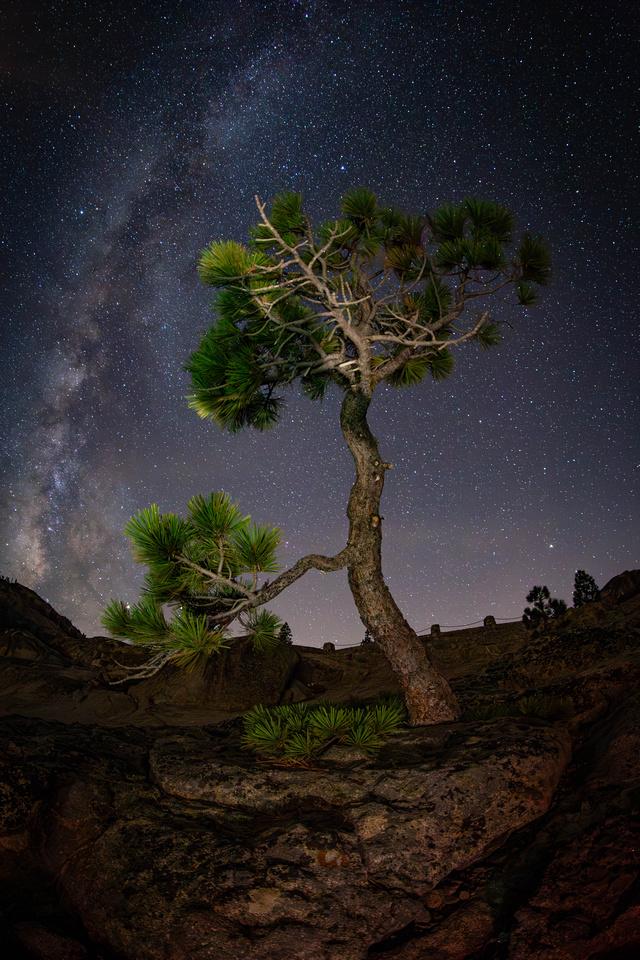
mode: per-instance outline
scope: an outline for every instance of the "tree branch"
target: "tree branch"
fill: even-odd
[[[180,562],[193,569],[212,582],[227,586],[244,595],[244,599],[236,599],[230,609],[207,617],[209,624],[225,621],[230,622],[242,612],[268,603],[285,589],[311,569],[318,569],[324,572],[336,571],[347,565],[349,547],[345,547],[341,552],[332,557],[316,554],[312,554],[298,560],[290,569],[283,572],[273,581],[269,581],[259,589],[255,589],[258,571],[254,571],[254,588],[249,588],[238,582],[224,577],[198,565],[182,554],[178,558]],[[223,597],[218,602],[223,602]]]
[[[298,560],[289,570],[283,572],[274,580],[265,584],[257,591],[257,595],[260,599],[260,605],[269,602],[286,588],[306,573],[309,569],[317,569],[323,572],[333,572],[346,567],[349,557],[350,546],[346,546],[342,551],[332,557],[316,554],[311,554]]]
[[[210,581],[228,586],[237,591],[244,594],[247,598],[254,595],[254,591],[240,583],[198,565],[183,554],[180,554],[177,559],[186,566],[194,570]]]

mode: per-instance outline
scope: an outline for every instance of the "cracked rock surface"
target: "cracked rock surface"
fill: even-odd
[[[407,731],[394,737],[377,760],[362,759],[347,770],[328,761],[314,770],[259,765],[237,754],[237,734],[181,731],[157,740],[126,729],[106,732],[17,718],[4,724],[12,746],[3,763],[4,782],[13,784],[0,843],[52,878],[67,909],[80,919],[93,940],[126,957],[170,957],[177,960],[307,957],[321,959],[364,960],[371,946],[408,925],[427,922],[430,915],[422,897],[453,869],[463,869],[545,812],[571,754],[568,731],[535,721],[497,720],[483,727],[460,725]],[[14,880],[29,885],[29,868],[20,878],[18,859],[13,864]]]

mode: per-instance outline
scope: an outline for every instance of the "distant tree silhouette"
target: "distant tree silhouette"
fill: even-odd
[[[574,580],[573,603],[574,607],[578,608],[590,602],[596,601],[600,599],[600,591],[593,577],[582,570],[577,570],[575,576]]]
[[[526,607],[523,614],[523,622],[529,629],[533,629],[566,612],[567,608],[565,601],[555,598],[551,598],[549,588],[545,586],[534,586],[525,599],[533,606]]]
[[[374,643],[373,637],[371,635],[370,631],[366,628],[364,637],[362,641],[361,640],[361,645],[368,645]]]
[[[292,632],[288,622],[284,622],[280,630],[279,635],[280,642],[290,645],[292,644]]]

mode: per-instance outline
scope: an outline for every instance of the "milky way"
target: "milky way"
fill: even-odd
[[[384,573],[403,611],[416,629],[520,615],[529,587],[540,582],[570,602],[574,570],[584,567],[600,583],[640,563],[638,498],[638,325],[631,293],[637,267],[638,166],[632,103],[634,16],[625,3],[585,5],[577,18],[575,3],[473,2],[201,2],[91,3],[88,10],[69,2],[20,4],[7,17],[2,61],[3,143],[6,191],[3,201],[2,493],[0,573],[34,588],[89,635],[100,632],[99,613],[111,596],[135,602],[142,580],[121,530],[129,516],[151,503],[179,512],[192,494],[224,488],[257,520],[282,527],[289,563],[308,552],[337,552],[346,542],[345,506],[354,471],[337,426],[338,396],[316,406],[292,392],[280,425],[271,433],[228,436],[188,411],[183,364],[209,320],[208,293],[198,282],[194,263],[202,246],[219,237],[243,240],[256,216],[254,194],[266,200],[285,187],[301,191],[312,220],[334,215],[341,192],[356,184],[370,185],[382,200],[423,212],[439,202],[480,194],[509,204],[524,227],[550,238],[556,272],[539,305],[515,317],[504,344],[487,354],[468,349],[448,382],[377,396],[371,422],[385,458],[395,464],[384,491]],[[300,643],[356,643],[364,635],[342,574],[311,573],[273,605]]]

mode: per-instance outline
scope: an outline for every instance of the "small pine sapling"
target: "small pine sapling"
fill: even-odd
[[[307,766],[314,764],[332,744],[357,747],[367,754],[374,754],[388,737],[407,719],[406,709],[400,698],[396,694],[367,707],[350,707],[332,703],[304,704],[288,704],[272,707],[257,705],[248,712],[243,719],[242,743],[244,748],[253,752],[258,758],[284,764]]]

